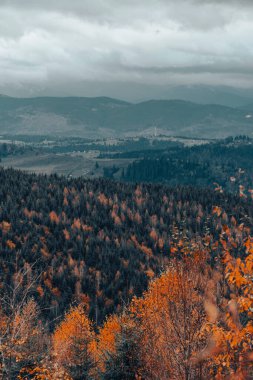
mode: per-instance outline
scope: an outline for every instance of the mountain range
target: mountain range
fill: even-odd
[[[93,138],[98,137],[140,135],[153,134],[155,129],[160,134],[191,137],[222,138],[232,135],[244,134],[253,137],[253,104],[231,107],[215,104],[200,104],[182,100],[151,100],[138,103],[133,103],[106,97],[51,97],[17,98],[0,95],[0,135],[24,135],[71,136],[76,136]]]

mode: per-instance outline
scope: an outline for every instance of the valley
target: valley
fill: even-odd
[[[253,140],[246,136],[229,137],[225,139],[211,139],[178,137],[158,135],[156,129],[153,135],[143,136],[96,139],[93,140],[73,137],[69,138],[62,137],[30,136],[16,136],[15,140],[11,135],[1,137],[0,144],[0,165],[4,168],[13,168],[31,173],[64,176],[69,179],[81,177],[87,179],[106,178],[128,182],[139,182],[162,183],[170,185],[191,185],[203,187],[215,188],[218,184],[222,189],[236,194],[240,193],[240,186],[244,187],[247,191],[253,189]]]
[[[133,160],[130,153],[129,157],[116,157],[117,154],[127,154],[127,152],[138,151],[160,150],[180,146],[188,146],[205,144],[210,140],[162,136],[154,136],[126,138],[116,138],[98,139],[94,140],[78,138],[60,138],[40,136],[17,136],[14,138],[9,134],[8,136],[2,136],[0,142],[0,151],[1,165],[6,168],[10,167],[36,173],[55,174],[75,177],[82,176],[91,178],[95,178],[103,176],[115,167],[121,172],[115,177],[119,179],[119,175]]]

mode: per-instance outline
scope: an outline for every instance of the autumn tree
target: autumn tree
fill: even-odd
[[[143,370],[143,377],[150,379],[180,379],[184,380],[195,379],[206,379],[206,368],[204,364],[196,364],[193,359],[194,355],[205,347],[206,343],[206,334],[204,330],[205,322],[205,313],[203,295],[207,280],[210,276],[209,269],[206,263],[207,258],[204,251],[199,250],[194,252],[189,252],[180,259],[172,259],[168,268],[165,273],[151,283],[148,292],[140,299],[134,299],[131,309],[135,317],[139,318],[141,322],[142,336],[142,341],[140,345],[140,349],[144,365]]]
[[[93,349],[94,332],[92,324],[85,311],[83,305],[79,305],[71,308],[53,334],[53,354],[55,358],[56,366],[62,367],[68,372],[72,379],[77,380],[90,379],[90,371],[94,368],[95,364]]]
[[[249,234],[250,230],[243,225],[238,226],[234,223],[233,231],[225,225],[220,239],[222,248],[221,265],[218,269],[220,277],[225,286],[221,287],[221,292],[217,299],[211,298],[209,293],[209,307],[207,308],[209,317],[209,327],[212,337],[207,354],[212,357],[211,375],[218,379],[251,379],[253,375],[253,267],[253,240]],[[232,254],[232,250],[236,250],[237,256]],[[242,246],[238,245],[241,240],[243,242]]]
[[[22,368],[31,368],[39,366],[45,355],[47,345],[46,338],[42,323],[39,319],[39,310],[37,305],[33,299],[30,299],[23,304],[22,307],[18,308],[14,314],[8,315],[1,315],[0,319],[0,342],[1,364],[2,379],[12,379],[16,377]]]
[[[27,367],[35,367],[39,365],[47,355],[48,346],[47,341],[48,339],[46,327],[42,323],[39,306],[31,296],[31,293],[34,288],[39,276],[34,275],[31,267],[28,265],[14,273],[11,283],[6,288],[1,297],[0,314],[0,372],[3,379],[11,379],[17,376],[21,369]]]

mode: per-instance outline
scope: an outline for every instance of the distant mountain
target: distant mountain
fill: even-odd
[[[83,96],[93,97],[106,96],[112,98],[119,98],[134,103],[143,102],[152,99],[160,100],[161,99],[170,100],[179,99],[204,104],[216,104],[234,107],[239,107],[253,102],[253,88],[236,88],[231,86],[195,84],[185,85],[158,84],[127,82],[96,82],[86,81],[72,84],[67,87],[63,85],[55,86],[53,91],[47,88],[40,90],[33,88],[32,96],[59,96]],[[11,96],[11,90],[6,92]],[[5,93],[3,87],[1,93]],[[23,95],[17,95],[22,97]]]
[[[98,134],[101,135],[113,134],[115,132],[110,130],[110,119],[118,108],[122,109],[130,104],[126,102],[105,97],[95,98],[69,97],[49,97],[27,98],[20,98],[4,97],[0,99],[0,133],[5,134],[23,134],[69,136],[84,136],[93,137]]]
[[[235,108],[213,104],[203,105],[181,100],[152,100],[134,104],[119,100],[105,97],[90,98],[80,97],[64,97],[16,98],[2,96],[0,100],[0,134],[12,134],[68,136],[101,137],[139,134],[143,135],[154,132],[155,127],[160,134],[194,137],[221,138],[231,135],[246,134],[252,137],[253,131],[253,121],[248,115],[247,109]]]
[[[238,107],[239,109],[253,113],[253,102],[252,102],[250,103],[249,103],[240,107]]]
[[[178,86],[166,88],[163,92],[163,98],[170,100],[175,99],[179,99],[187,101],[195,102],[201,104],[217,104],[232,107],[238,107],[243,106],[253,101],[253,94],[248,91],[241,89],[236,89],[231,87],[221,86],[190,85],[186,86]]]

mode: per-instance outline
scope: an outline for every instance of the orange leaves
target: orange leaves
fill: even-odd
[[[86,232],[90,232],[94,229],[86,224],[85,224],[79,219],[81,218],[74,218],[73,223],[71,225],[71,229],[75,231],[76,232],[81,231],[81,230]],[[66,230],[68,232],[65,227],[64,231],[65,237],[69,235],[66,234]]]
[[[69,204],[67,198],[68,197],[64,197],[63,204],[64,206],[68,206]]]
[[[140,246],[139,246],[142,252],[149,257],[151,257],[153,255],[152,251],[153,250],[149,248],[142,243]]]
[[[155,277],[155,272],[154,274],[153,270],[149,269],[145,272],[149,279],[150,278],[151,279]]]
[[[215,214],[219,217],[221,215],[222,211],[221,207],[215,206],[214,206],[212,211],[213,213],[214,214]]]
[[[152,229],[150,233],[150,237],[155,241],[159,240],[158,239],[158,236],[156,230],[154,229]]]
[[[16,246],[16,244],[11,240],[7,240],[6,244],[7,246],[10,250],[14,250]]]
[[[117,225],[121,225],[122,223],[120,218],[117,214],[115,210],[112,210],[111,215],[112,219],[113,219],[115,224]]]
[[[197,364],[194,365],[191,357],[193,352],[197,352],[205,345],[205,334],[203,330],[203,326],[205,322],[205,314],[201,292],[203,292],[207,283],[205,275],[200,271],[201,265],[201,260],[197,259],[198,255],[196,253],[196,262],[194,256],[190,257],[185,256],[183,261],[172,260],[167,271],[158,278],[151,282],[148,291],[144,294],[143,298],[134,298],[130,306],[130,310],[134,318],[137,318],[140,322],[140,328],[142,332],[142,342],[140,350],[144,364],[144,378],[175,379],[181,379],[184,372],[188,370],[192,378],[197,378]],[[204,364],[201,371],[205,371]]]
[[[150,284],[149,289],[141,299],[134,299],[130,307],[131,313],[140,320],[143,333],[144,360],[147,371],[158,377],[159,369],[163,367],[163,373],[169,371],[166,378],[173,378],[181,365],[186,368],[191,363],[197,366],[200,361],[207,372],[206,362],[210,362],[209,371],[203,378],[247,378],[253,366],[248,359],[252,355],[253,325],[253,241],[249,236],[249,230],[233,221],[232,226],[223,225],[220,242],[214,242],[210,238],[206,243],[203,252],[193,244],[185,245],[184,240],[176,236],[176,242],[172,243],[171,252],[181,256],[181,260],[171,260],[168,271]],[[212,270],[206,265],[207,252],[214,249],[223,251],[222,264],[218,262],[217,271]],[[195,356],[195,363],[193,357],[183,358],[181,349],[182,341],[186,348],[192,350]],[[243,254],[238,257],[234,257],[234,251],[240,248]],[[187,337],[189,331],[195,332],[193,341]],[[223,213],[219,207],[213,210],[220,217]],[[176,352],[180,364],[172,359]],[[132,235],[132,241],[138,246],[137,239]],[[166,341],[170,342],[172,350],[168,349]],[[245,238],[245,250],[241,247]],[[165,369],[163,363],[170,363]],[[208,280],[207,273],[213,277]],[[191,312],[187,315],[188,307]],[[156,358],[152,355],[155,350]],[[211,338],[210,344],[207,337]],[[155,361],[160,354],[160,359]],[[206,299],[202,296],[206,293]],[[200,348],[206,346],[205,350]],[[193,366],[190,371],[194,371]]]
[[[158,245],[159,249],[163,249],[165,244],[163,239],[161,238],[159,238],[158,241]]]
[[[76,229],[80,230],[81,228],[81,222],[79,218],[74,218],[74,220],[71,227],[73,228],[71,229]]]
[[[252,254],[253,252],[253,240],[250,238],[248,238],[245,243],[246,251],[248,253]]]
[[[136,247],[140,246],[139,245],[139,244],[135,235],[133,235],[132,234],[131,239]]]
[[[215,343],[216,351],[213,355],[212,360],[217,374],[216,379],[227,377],[237,379],[244,379],[248,378],[249,374],[253,369],[253,365],[245,359],[252,353],[253,329],[253,325],[252,321],[253,313],[253,258],[252,239],[249,235],[249,230],[240,224],[235,232],[240,236],[247,235],[244,243],[245,251],[241,248],[242,254],[236,258],[231,254],[231,249],[236,249],[237,245],[229,232],[226,231],[226,238],[224,235],[220,241],[223,249],[223,258],[224,270],[223,274],[228,288],[219,300],[221,307],[221,312],[218,318],[210,321],[210,330],[212,334],[212,338]],[[235,229],[237,223],[233,223]]]
[[[34,211],[30,211],[26,208],[24,208],[23,212],[26,217],[30,219],[36,215],[37,213]]]
[[[136,197],[141,197],[142,195],[142,191],[140,186],[137,186],[135,190],[135,192],[134,192]]]
[[[131,318],[128,312],[124,312],[120,315],[115,314],[107,318],[104,324],[99,330],[97,337],[96,346],[96,353],[98,369],[99,374],[98,379],[104,378],[103,374],[107,366],[105,365],[109,358],[114,357],[117,351],[117,344],[118,340],[124,329],[128,328],[133,329],[136,325],[134,319]]]
[[[44,291],[41,285],[40,284],[37,288],[37,291],[40,297],[43,297],[44,295]]]
[[[153,254],[151,249],[147,247],[144,243],[140,244],[139,243],[137,240],[136,236],[132,234],[131,239],[133,242],[135,246],[135,247],[139,249],[149,257],[151,257]]]
[[[246,257],[245,262],[245,272],[248,276],[252,276],[253,270],[253,252],[249,251],[252,253]]]
[[[230,229],[225,223],[222,227],[223,232],[227,235],[229,236],[230,234]]]
[[[58,224],[60,220],[55,211],[51,211],[49,214],[50,221],[53,223],[54,223]]]
[[[6,221],[2,221],[0,224],[0,228],[1,228],[4,234],[5,234],[9,232],[11,228],[11,223],[10,223]]]
[[[116,334],[120,332],[120,320],[118,316],[117,315],[113,315],[109,317],[108,317],[101,329],[100,327],[98,338],[98,349],[103,355],[103,352],[107,351],[111,352],[115,352],[115,340]]]
[[[54,352],[57,362],[64,366],[62,367],[68,366],[68,363],[78,364],[83,358],[79,357],[77,353],[85,350],[89,353],[91,341],[93,340],[94,336],[92,325],[90,321],[86,315],[81,304],[78,306],[70,309],[70,311],[66,314],[64,319],[54,332],[53,337],[53,344]]]
[[[17,378],[19,380],[26,380],[30,378],[31,378],[34,380],[51,380],[52,378],[50,373],[48,369],[46,368],[39,367],[35,366],[37,367],[26,367],[21,370]]]
[[[241,185],[239,185],[239,196],[242,198],[246,198],[247,197],[244,191],[245,191],[245,187]]]
[[[64,206],[68,206],[69,205],[68,198],[69,192],[68,188],[65,187],[63,191],[64,201],[63,199],[63,204]]]
[[[43,257],[47,259],[51,257],[50,253],[48,251],[47,247],[45,246],[43,247],[42,247],[40,251]]]
[[[221,239],[220,242],[222,245],[224,250],[227,251],[227,249],[228,249],[226,240]]]
[[[70,235],[67,229],[65,228],[63,231],[65,239],[68,240],[70,240]]]
[[[53,335],[53,350],[56,364],[59,369],[67,371],[72,379],[73,374],[78,373],[79,377],[84,376],[85,370],[91,368],[91,364],[95,359],[97,347],[92,324],[87,316],[83,306],[80,304],[79,306],[71,308],[69,312],[66,314],[64,319],[56,329]]]
[[[44,285],[49,289],[51,290],[52,288],[52,282],[50,278],[46,278],[44,281]]]
[[[233,284],[237,287],[239,291],[245,291],[249,292],[249,285],[251,289],[252,288],[250,285],[252,278],[253,260],[253,256],[252,243],[251,239],[247,239],[245,243],[246,251],[247,255],[244,260],[240,258],[234,259],[232,257],[227,251],[227,244],[223,244],[223,246],[226,250],[224,254],[224,261],[226,265],[225,271],[225,275],[227,280],[229,284],[233,285]]]
[[[171,246],[170,251],[173,255],[174,254],[178,252],[178,248],[175,246]]]
[[[97,198],[102,205],[107,206],[109,202],[107,197],[102,193],[100,193]]]
[[[92,227],[85,224],[82,225],[83,231],[89,232],[93,231],[93,228]]]
[[[134,216],[135,223],[136,221],[139,225],[140,224],[142,223],[142,219],[139,213],[140,212],[136,212]]]
[[[219,311],[217,305],[215,305],[215,303],[208,299],[207,298],[204,302],[205,309],[207,314],[208,320],[212,323],[216,322],[219,314]]]

